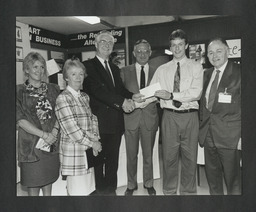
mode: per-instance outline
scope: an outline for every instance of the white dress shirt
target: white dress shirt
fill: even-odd
[[[203,68],[201,64],[185,57],[182,60],[178,61],[174,59],[171,61],[160,66],[156,71],[151,81],[151,85],[152,84],[159,82],[161,86],[162,90],[166,90],[171,93],[173,93],[173,99],[182,102],[181,106],[178,110],[182,110],[189,109],[199,109],[198,101],[200,98],[202,93],[203,79]],[[181,63],[180,64],[180,92],[173,92],[174,79],[175,73],[177,69],[177,62]],[[168,108],[177,110],[173,105],[172,104],[172,100],[166,100],[160,99],[160,104],[162,108]]]
[[[77,91],[73,89],[73,88],[68,85],[66,88],[68,90],[69,90],[74,97],[77,98],[81,96],[80,91],[80,90]]]
[[[115,83],[113,75],[111,69],[109,65],[109,61],[107,59],[107,64],[110,71],[110,72],[112,79],[112,80],[115,86]],[[105,63],[104,62],[105,60],[100,57],[96,55],[96,56],[99,60],[103,66],[105,70]],[[107,72],[107,71],[106,70],[106,72]]]

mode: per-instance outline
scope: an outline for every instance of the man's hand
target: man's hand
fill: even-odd
[[[133,94],[132,99],[134,101],[138,103],[144,102],[146,100],[142,99],[142,98],[145,96],[139,93],[136,94]]]
[[[125,99],[123,104],[122,107],[124,111],[124,112],[129,113],[130,113],[135,109],[135,105],[133,101],[134,100],[129,99]]]
[[[156,97],[149,97],[151,98],[147,98],[144,102],[140,103],[136,103],[135,101],[135,104],[136,108],[144,108],[150,104],[151,103],[158,100],[157,99]]]
[[[155,96],[162,99],[166,100],[170,100],[172,96],[172,93],[169,92],[165,90],[159,90],[155,92],[154,96]]]

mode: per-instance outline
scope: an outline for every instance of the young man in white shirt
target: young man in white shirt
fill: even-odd
[[[151,82],[152,84],[158,82],[160,83],[162,90],[156,91],[155,96],[160,98],[160,106],[164,109],[161,126],[162,132],[163,167],[163,193],[166,195],[173,195],[177,194],[178,183],[179,161],[180,159],[181,163],[180,195],[194,194],[197,192],[196,185],[196,169],[197,159],[198,137],[199,129],[198,110],[199,108],[198,101],[201,95],[203,82],[203,68],[201,64],[188,58],[185,53],[188,46],[187,36],[183,30],[178,29],[172,32],[170,36],[170,49],[173,54],[173,60],[159,67],[156,72]]]

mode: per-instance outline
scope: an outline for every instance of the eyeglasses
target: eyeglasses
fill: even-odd
[[[136,50],[136,52],[135,50],[136,54],[141,54],[139,55],[146,54],[150,54],[150,51],[148,50]]]
[[[111,41],[101,40],[100,39],[99,44],[112,46],[115,44]]]

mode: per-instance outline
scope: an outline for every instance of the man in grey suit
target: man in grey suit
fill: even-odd
[[[125,135],[127,158],[127,166],[128,184],[125,193],[126,196],[131,196],[137,188],[137,158],[139,146],[139,139],[141,143],[143,158],[143,182],[144,186],[147,190],[149,195],[156,195],[156,192],[153,186],[153,167],[152,158],[156,132],[158,128],[158,116],[155,97],[148,99],[143,103],[136,104],[137,109],[135,109],[132,113],[124,114],[125,128]],[[151,54],[151,46],[146,40],[142,39],[137,41],[134,46],[133,54],[136,59],[136,63],[128,66],[121,69],[121,77],[126,88],[133,93],[138,93],[140,89],[144,88],[145,86],[149,85],[155,71],[153,67],[149,66],[148,61]]]
[[[210,195],[223,195],[223,178],[227,188],[227,195],[241,195],[241,170],[240,165],[241,153],[240,149],[241,135],[241,74],[240,65],[234,63],[228,60],[229,50],[227,42],[221,38],[215,38],[210,41],[208,47],[208,58],[213,67],[208,69],[204,73],[204,78],[203,93],[200,102],[200,126],[199,141],[201,146],[204,146],[205,158],[205,167],[206,175],[210,190]]]

